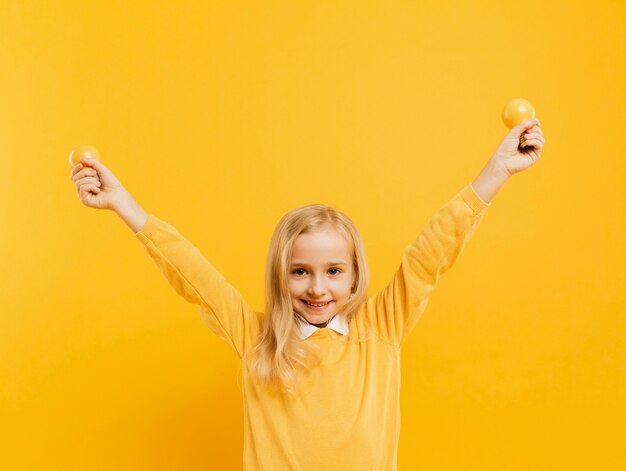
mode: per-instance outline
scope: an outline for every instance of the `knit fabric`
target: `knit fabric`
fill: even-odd
[[[404,251],[399,267],[386,287],[362,304],[349,323],[350,338],[369,337],[365,342],[348,341],[346,336],[330,328],[317,329],[302,342],[316,342],[322,363],[305,376],[296,395],[270,394],[253,382],[249,353],[261,331],[264,314],[253,311],[240,294],[214,267],[194,245],[187,240],[171,225],[150,214],[146,223],[136,236],[176,292],[189,302],[198,305],[204,322],[214,333],[231,346],[241,362],[244,412],[244,469],[248,471],[307,470],[396,470],[400,427],[400,349],[424,312],[430,295],[442,274],[452,267],[489,207],[468,184],[435,213],[414,241]]]

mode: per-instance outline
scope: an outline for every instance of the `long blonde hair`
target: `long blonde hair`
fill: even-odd
[[[348,242],[353,266],[354,278],[351,297],[342,313],[348,325],[360,306],[366,301],[369,284],[369,276],[364,248],[360,235],[350,218],[343,213],[327,205],[313,204],[294,209],[284,215],[275,228],[270,244],[267,257],[265,278],[266,296],[266,307],[262,331],[252,352],[251,371],[260,384],[272,390],[280,389],[284,392],[293,393],[305,373],[318,364],[320,360],[316,352],[317,347],[314,343],[303,341],[300,335],[288,285],[288,277],[294,242],[300,234],[313,232],[329,226],[344,236]],[[368,338],[353,338],[348,334],[347,341],[365,342]]]

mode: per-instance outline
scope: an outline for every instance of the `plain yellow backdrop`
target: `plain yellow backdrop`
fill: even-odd
[[[202,324],[197,307],[187,303],[174,292],[127,226],[114,214],[81,205],[70,177],[69,151],[78,144],[95,145],[105,163],[145,209],[173,225],[203,252],[257,310],[263,310],[264,258],[274,226],[287,210],[309,203],[327,203],[349,214],[361,232],[369,258],[372,295],[389,281],[406,246],[414,240],[432,214],[478,174],[507,132],[499,116],[506,101],[520,96],[534,103],[547,141],[539,162],[504,185],[456,265],[443,276],[402,355],[402,426],[399,455],[399,470],[487,470],[624,469],[623,424],[626,419],[625,216],[626,3],[617,0],[526,2],[353,1],[349,2],[57,1],[0,1],[0,468],[8,470],[158,470],[241,469],[243,415],[238,364],[234,353]]]

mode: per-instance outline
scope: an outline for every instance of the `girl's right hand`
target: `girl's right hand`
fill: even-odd
[[[72,179],[75,183],[80,200],[86,206],[99,209],[114,209],[115,204],[122,201],[127,195],[127,191],[109,169],[95,159],[83,158],[80,163],[72,168]]]

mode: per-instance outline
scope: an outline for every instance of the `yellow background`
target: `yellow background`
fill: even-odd
[[[0,261],[0,469],[100,470],[241,469],[243,414],[236,356],[202,323],[197,308],[178,297],[126,225],[113,213],[82,206],[70,178],[69,151],[78,144],[95,145],[105,163],[146,210],[174,225],[200,249],[257,310],[263,310],[263,271],[270,235],[281,216],[294,207],[318,201],[339,208],[354,220],[364,239],[372,278],[371,295],[384,286],[399,264],[401,255],[437,209],[476,177],[507,132],[499,113],[510,98],[524,97],[535,105],[547,143],[537,164],[512,178],[497,194],[482,223],[455,266],[441,278],[423,318],[403,351],[402,420],[399,456],[400,470],[489,470],[624,469],[623,424],[626,419],[625,206],[626,4],[622,1],[365,2],[37,1],[0,1]]]

